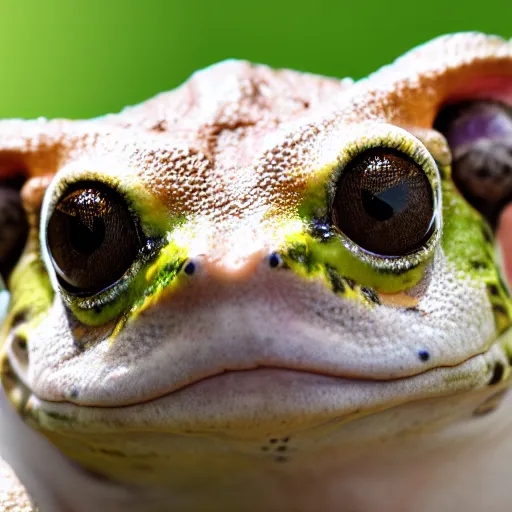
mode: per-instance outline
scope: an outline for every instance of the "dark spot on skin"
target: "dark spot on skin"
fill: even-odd
[[[70,391],[69,396],[72,398],[77,398],[79,396],[79,392],[77,388],[72,388]]]
[[[503,376],[504,372],[504,367],[502,363],[501,362],[497,362],[494,367],[492,376],[488,384],[490,386],[492,386],[498,384],[501,380]]]
[[[307,247],[303,244],[301,245],[299,244],[290,248],[287,253],[288,257],[292,260],[296,262],[301,264],[306,265],[308,271],[311,271],[310,267],[310,263]]]
[[[150,128],[152,130],[160,132],[165,132],[167,129],[167,125],[166,120],[161,120]]]
[[[508,390],[502,390],[492,395],[485,400],[482,404],[477,407],[473,413],[473,416],[478,417],[484,416],[496,410],[501,403]]]
[[[70,462],[74,465],[75,465],[77,469],[86,473],[87,475],[100,482],[111,482],[110,478],[98,472],[88,469],[82,467],[72,461]]]
[[[68,421],[68,417],[62,414],[56,412],[50,411],[48,412],[46,412],[46,417],[47,416],[53,419],[61,421]]]
[[[83,352],[86,348],[86,343],[82,340],[74,339],[73,342],[73,344],[78,352]]]
[[[322,222],[316,221],[318,222],[313,223],[310,230],[310,235],[322,242],[326,242],[332,238],[333,234],[332,229],[330,225]]]
[[[381,303],[379,298],[375,291],[373,289],[366,287],[364,287],[360,289],[363,295],[364,295],[366,299],[375,304],[380,305]]]
[[[482,270],[487,268],[487,263],[480,261],[472,261],[471,264],[474,270]]]
[[[281,439],[281,441],[285,443],[288,443],[290,439],[288,436]]]
[[[499,296],[499,291],[497,286],[493,284],[488,284],[487,287],[488,292],[493,296]]]
[[[270,443],[272,444],[276,444],[278,441],[278,439],[276,438],[272,438],[271,440],[270,438]]]
[[[269,447],[267,446],[262,446],[261,449],[262,451],[267,452],[269,451]]]
[[[196,270],[196,266],[194,262],[191,261],[185,265],[184,270],[185,274],[189,275],[190,276],[194,274]]]
[[[272,253],[269,257],[268,262],[269,260],[269,265],[271,268],[275,268],[279,267],[282,263],[282,261],[280,257],[277,253]]]
[[[504,290],[507,295],[508,297],[509,295],[508,291],[509,289],[509,288],[507,284],[505,282],[501,273],[498,273],[498,281],[500,286],[502,290]]]
[[[422,362],[426,362],[430,359],[430,355],[428,351],[423,350],[418,352],[418,356],[419,358]]]
[[[507,315],[507,312],[505,308],[501,305],[493,305],[493,309],[495,313],[504,314],[502,315]]]
[[[326,266],[326,270],[327,276],[331,284],[333,292],[337,294],[345,294],[345,285],[341,277],[336,270],[331,267]]]
[[[158,254],[158,250],[163,247],[164,243],[164,238],[151,238],[147,240],[147,241],[140,250],[140,253],[143,258],[143,262],[147,262]]]
[[[13,339],[13,343],[15,343],[22,351],[26,351],[27,349],[27,341],[25,337],[19,334],[16,334]]]
[[[20,325],[24,323],[28,320],[28,312],[25,310],[16,313],[12,319],[10,328],[13,329]]]
[[[275,461],[280,463],[287,462],[288,460],[288,458],[284,456],[276,456],[275,459]]]
[[[484,239],[487,243],[492,244],[494,243],[494,238],[492,232],[490,228],[487,224],[482,224],[482,229],[481,227],[482,234]]]
[[[349,278],[345,278],[345,282],[349,288],[353,290],[356,286],[356,281],[352,279]]]
[[[24,365],[24,366],[28,364],[27,340],[25,336],[21,334],[14,334],[12,338],[12,346],[14,354],[20,364]]]
[[[127,455],[123,452],[119,450],[109,449],[103,448],[99,448],[97,451],[104,454],[115,457],[125,458]]]
[[[284,452],[288,449],[286,445],[281,445],[276,448],[276,451],[280,452]]]

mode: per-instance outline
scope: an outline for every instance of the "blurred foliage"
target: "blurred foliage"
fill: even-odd
[[[160,91],[175,87],[195,70],[217,61],[232,57],[329,75],[361,77],[390,61],[408,49],[439,34],[463,30],[477,30],[509,37],[512,33],[512,0],[461,1],[431,0],[425,2],[398,0],[391,2],[376,0],[301,1],[259,0],[251,2],[236,1],[156,0],[0,0],[0,47],[1,81],[0,117],[89,117],[119,110],[125,105],[139,102]]]

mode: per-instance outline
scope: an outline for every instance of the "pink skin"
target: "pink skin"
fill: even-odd
[[[498,230],[498,239],[501,246],[503,257],[503,262],[505,275],[509,283],[512,284],[512,204],[511,204],[505,208],[501,215]]]
[[[451,103],[462,100],[469,99],[473,100],[478,99],[487,99],[491,98],[495,100],[500,101],[507,104],[512,105],[512,88],[510,85],[510,76],[489,76],[481,79],[471,81],[464,87],[458,90],[456,95],[452,96],[449,101]]]

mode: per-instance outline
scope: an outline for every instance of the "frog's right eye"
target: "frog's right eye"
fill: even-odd
[[[402,257],[423,247],[435,230],[435,213],[434,190],[424,170],[408,156],[398,151],[386,148],[373,148],[362,153],[346,166],[339,179],[332,207],[332,223],[346,236],[365,251],[384,257]]]
[[[129,268],[135,259],[142,245],[137,223],[120,194],[110,188],[98,183],[83,183],[68,191],[57,203],[49,220],[47,231],[47,243],[52,262],[62,286],[69,292],[79,295],[88,295],[97,293],[117,282]]]

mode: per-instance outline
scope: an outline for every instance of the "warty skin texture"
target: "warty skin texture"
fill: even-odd
[[[21,193],[30,228],[27,246],[7,284],[11,297],[2,330],[1,452],[43,512],[142,511],[366,511],[508,510],[507,483],[512,475],[509,388],[512,305],[488,225],[457,191],[450,176],[451,149],[433,124],[444,104],[469,99],[495,100],[512,106],[512,43],[475,33],[442,37],[415,50],[360,82],[343,81],[230,60],[197,73],[181,87],[117,114],[88,121],[0,121],[0,177],[7,178],[22,169],[28,179]],[[341,234],[317,228],[327,222],[337,180],[355,156],[371,147],[403,152],[423,169],[433,190],[437,224],[430,239],[412,255],[391,260],[368,254]],[[106,291],[74,298],[58,280],[48,248],[48,225],[65,192],[77,182],[100,183],[119,192],[148,242],[124,276]],[[23,498],[13,486],[3,505],[10,512]]]

